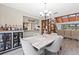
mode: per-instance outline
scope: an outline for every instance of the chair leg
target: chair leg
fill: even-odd
[[[45,48],[44,53],[46,56],[47,54],[47,50]]]
[[[59,56],[61,53],[62,47],[60,47],[60,49],[57,53]]]
[[[60,50],[62,50],[62,47],[60,47]]]
[[[60,55],[61,53],[61,51],[59,51],[58,50],[57,55]]]
[[[23,55],[26,55],[24,53],[23,51]]]

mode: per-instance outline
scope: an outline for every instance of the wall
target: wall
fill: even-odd
[[[22,13],[18,11],[8,7],[0,5],[0,25],[8,24],[11,25],[22,25],[23,19],[22,21],[23,18]]]
[[[27,13],[14,9],[0,4],[0,25],[8,24],[9,25],[19,25],[23,26],[23,16],[28,16]]]

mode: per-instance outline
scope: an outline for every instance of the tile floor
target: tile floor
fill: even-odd
[[[79,55],[79,41],[75,40],[71,39],[73,40],[69,39],[64,39],[64,40],[62,44],[62,48],[61,55]]]
[[[18,49],[12,51],[2,54],[3,55],[23,55],[23,51],[22,48],[18,48]]]
[[[64,39],[62,43],[62,48],[61,55],[79,55],[79,41],[68,39]],[[2,54],[5,55],[23,55],[23,51],[22,48],[20,48],[15,50]]]

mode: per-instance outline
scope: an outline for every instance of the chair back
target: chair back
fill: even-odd
[[[56,35],[57,37],[57,33],[51,33],[51,35]]]
[[[37,55],[37,53],[33,46],[26,40],[21,39],[20,42],[21,40],[22,47],[25,55]]]
[[[51,46],[47,47],[47,51],[48,50],[52,52],[57,52],[61,49],[60,48],[62,41],[63,37],[59,36],[57,36],[54,42],[53,42]]]

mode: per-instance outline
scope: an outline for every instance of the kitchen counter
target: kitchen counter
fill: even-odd
[[[0,33],[8,33],[11,32],[9,33],[14,32],[25,32],[22,30],[15,30],[13,31],[0,31]]]

